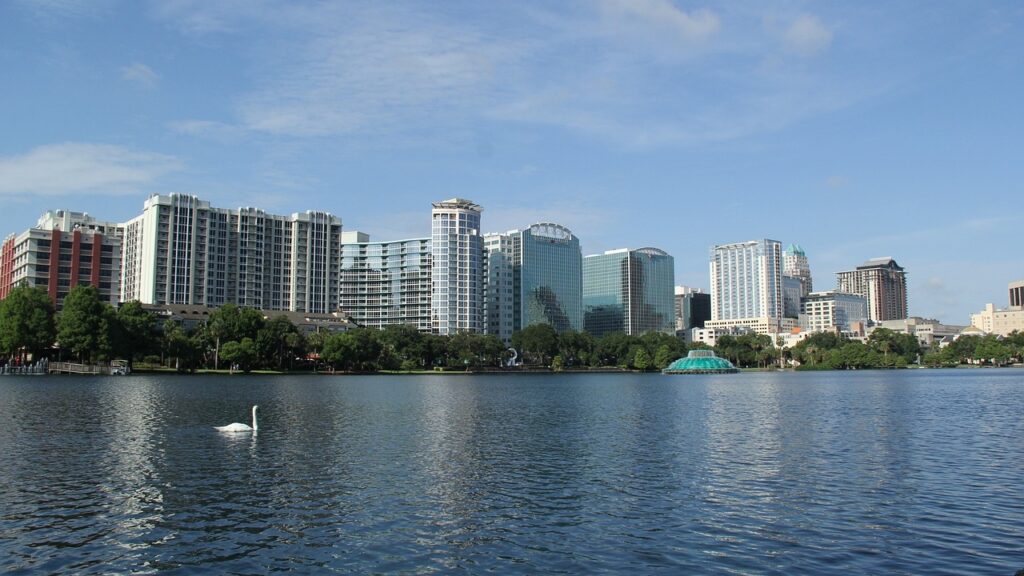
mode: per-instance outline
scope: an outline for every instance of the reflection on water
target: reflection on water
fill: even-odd
[[[259,573],[283,569],[305,572],[469,572],[535,573],[628,571],[680,573],[1011,573],[1024,566],[1018,543],[1024,540],[1024,466],[1024,372],[963,370],[803,374],[771,373],[708,377],[641,375],[358,377],[263,377],[0,378],[0,571],[100,573],[165,570]],[[219,434],[212,426],[245,419],[253,403],[261,405],[259,434]]]

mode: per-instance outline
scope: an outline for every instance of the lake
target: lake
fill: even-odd
[[[169,572],[431,573],[904,574],[1011,574],[1024,567],[1024,370],[962,369],[678,376],[647,374],[356,376],[260,376],[0,377],[0,571],[7,574]],[[252,404],[259,404],[259,433],[227,435],[211,427],[249,420]]]

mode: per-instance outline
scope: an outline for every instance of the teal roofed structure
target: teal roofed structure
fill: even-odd
[[[806,256],[806,254],[802,247],[796,244],[790,244],[785,251],[789,254],[802,256]]]
[[[679,358],[662,371],[667,374],[711,374],[734,373],[739,371],[729,360],[717,357],[712,350],[691,350],[685,358]]]

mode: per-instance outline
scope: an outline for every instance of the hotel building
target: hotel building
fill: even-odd
[[[100,221],[85,213],[58,210],[45,213],[38,221],[36,226],[20,234],[7,237],[0,248],[0,299],[5,298],[12,288],[22,283],[45,289],[57,310],[61,309],[64,299],[73,287],[79,285],[91,285],[97,288],[101,299],[113,305],[118,303],[121,262],[121,230],[118,224]]]
[[[798,325],[796,318],[785,318],[782,255],[781,243],[770,238],[752,241],[714,246],[711,251],[710,264],[711,296],[711,320],[705,323],[705,328],[723,328],[738,327],[747,328],[761,334],[772,334],[790,330]]]
[[[583,291],[584,329],[597,338],[611,332],[623,332],[630,335],[639,335],[649,332],[675,333],[674,293],[674,259],[664,251],[654,248],[610,250],[602,254],[586,256],[583,260]]]
[[[867,301],[869,319],[874,322],[904,319],[908,316],[908,303],[905,271],[891,258],[886,257],[869,260],[854,270],[837,273],[837,292],[858,294],[865,297]]]
[[[379,328],[393,324],[408,324],[428,333],[431,329],[431,251],[429,238],[371,242],[368,234],[353,231],[342,233],[338,299],[340,308],[360,326]]]
[[[180,304],[216,307],[230,302],[252,308],[318,313],[334,312],[337,308],[341,221],[328,213],[310,211],[289,216],[273,215],[254,208],[227,209],[215,208],[195,196],[172,194],[167,196],[153,195],[145,202],[142,214],[124,224],[124,242],[121,301],[138,300],[145,304]]]
[[[484,331],[483,307],[484,263],[483,239],[480,230],[482,208],[471,201],[459,198],[452,199],[432,204],[431,269],[432,280],[431,313],[432,332],[442,335],[449,335],[464,331],[479,333]]]
[[[581,330],[583,326],[582,285],[582,257],[578,238],[566,227],[550,223],[539,223],[522,230],[516,230],[501,234],[488,234],[484,236],[484,245],[487,256],[485,282],[484,315],[487,333],[497,335],[506,342],[510,341],[512,333],[534,324],[547,323],[560,333],[572,330]]]

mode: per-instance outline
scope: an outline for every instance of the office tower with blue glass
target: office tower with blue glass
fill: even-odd
[[[675,333],[674,280],[674,258],[664,251],[654,248],[610,250],[602,254],[586,256],[583,261],[583,287],[584,329],[596,337],[613,332],[621,332],[631,335],[638,335],[650,332]]]
[[[484,237],[487,265],[485,296],[486,331],[509,342],[513,333],[533,324],[547,323],[560,333],[572,330],[581,330],[583,325],[582,292],[582,256],[578,238],[566,227],[552,223],[537,223],[523,230],[515,230],[500,234],[489,234]]]

